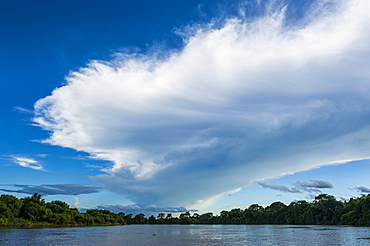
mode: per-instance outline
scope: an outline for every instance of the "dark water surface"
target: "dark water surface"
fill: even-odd
[[[322,226],[299,226],[277,225],[129,225],[125,226],[97,227],[61,228],[21,229],[0,229],[0,245],[370,245],[370,228],[366,227]]]

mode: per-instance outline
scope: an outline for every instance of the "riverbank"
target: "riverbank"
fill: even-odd
[[[48,224],[19,224],[1,225],[0,223],[0,229],[3,228],[16,228],[23,229],[42,228],[58,228],[77,227],[87,227],[106,226],[118,226],[123,224],[96,224],[92,225],[76,224],[66,224],[62,225]]]

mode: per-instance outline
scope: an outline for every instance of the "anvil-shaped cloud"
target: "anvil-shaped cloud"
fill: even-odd
[[[65,85],[54,90],[51,95],[39,100],[35,105],[35,122],[52,135],[44,142],[90,153],[93,158],[112,161],[112,167],[104,170],[105,174],[91,177],[106,189],[127,195],[132,201],[143,206],[154,204],[161,206],[185,206],[208,200],[220,194],[225,194],[256,181],[309,169],[343,160],[364,159],[369,157],[370,139],[370,0],[338,0],[333,1],[318,1],[300,22],[299,26],[285,22],[286,7],[280,7],[276,11],[268,10],[266,15],[249,21],[240,17],[227,19],[222,26],[212,24],[193,26],[184,34],[184,47],[179,51],[168,51],[158,50],[158,54],[117,54],[113,61],[92,61],[88,66],[70,74]]]

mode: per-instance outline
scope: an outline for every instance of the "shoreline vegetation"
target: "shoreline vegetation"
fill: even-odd
[[[173,217],[171,213],[159,213],[155,218],[154,214],[147,218],[141,213],[135,215],[131,214],[126,214],[122,212],[116,213],[103,209],[92,209],[88,210],[84,213],[79,212],[77,208],[70,208],[68,204],[62,201],[45,202],[40,194],[36,193],[31,196],[20,199],[12,195],[4,194],[0,196],[0,228],[28,228],[51,227],[71,227],[94,226],[107,226],[137,224],[248,224],[252,225],[261,224],[317,225],[339,225],[362,226],[370,226],[370,195],[354,198],[344,202],[336,200],[332,195],[324,194],[320,194],[311,202],[303,201],[294,201],[287,205],[281,202],[274,202],[267,207],[263,207],[257,204],[253,204],[245,209],[236,208],[229,211],[221,211],[219,215],[215,215],[211,212],[202,214],[195,213],[191,215],[189,212],[182,213],[177,217]]]

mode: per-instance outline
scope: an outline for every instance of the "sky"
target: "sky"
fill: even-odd
[[[0,193],[24,197],[37,192],[49,201],[62,200],[82,210],[94,208],[109,209],[115,212],[154,214],[158,213],[211,212],[247,207],[252,204],[268,205],[275,201],[290,202],[298,200],[311,200],[320,193],[332,194],[340,201],[370,193],[370,68],[370,2],[366,0],[223,0],[149,1],[145,0],[103,1],[67,0],[43,1],[0,0]]]

